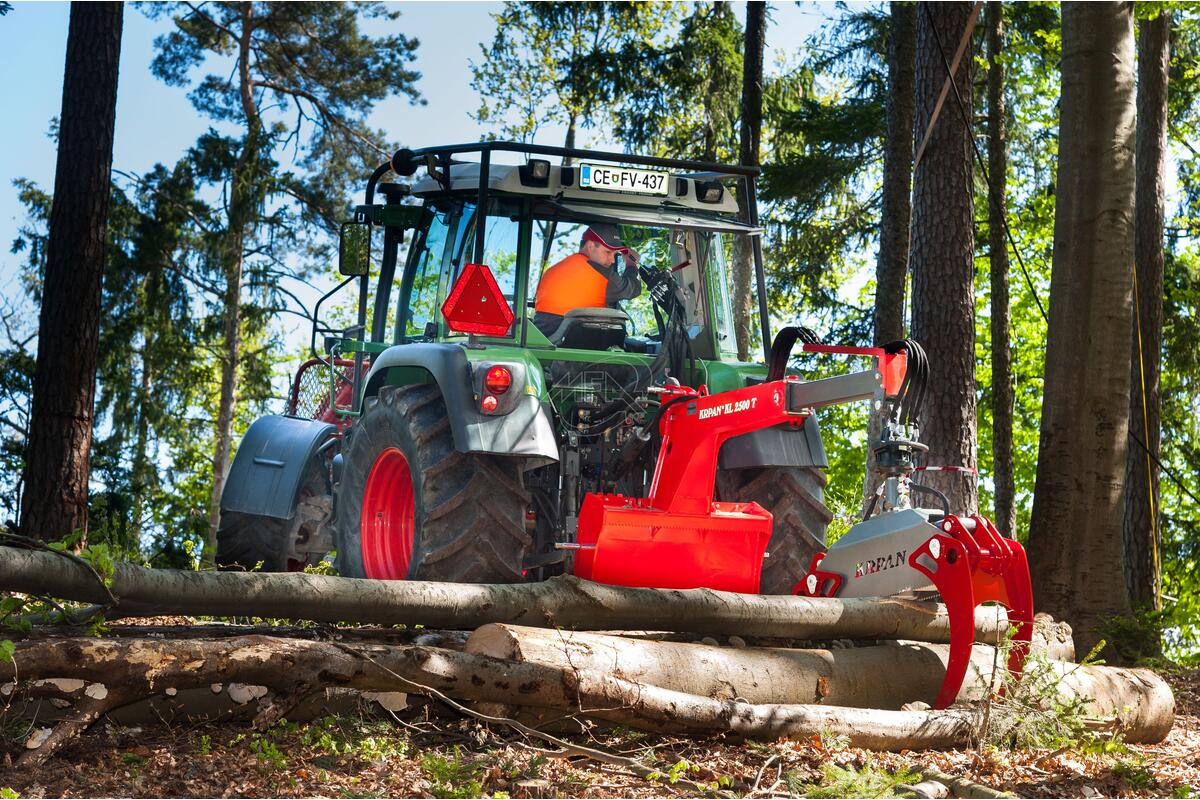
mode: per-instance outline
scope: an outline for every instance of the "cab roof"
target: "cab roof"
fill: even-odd
[[[613,191],[581,187],[579,178],[580,166],[549,165],[548,176],[535,178],[528,167],[494,164],[489,166],[487,184],[490,191],[547,197],[571,204],[638,206],[666,211],[690,210],[710,214],[737,216],[739,211],[736,199],[719,175],[677,173],[667,169],[666,195],[629,191]],[[481,166],[477,163],[455,163],[450,166],[449,191],[479,191]],[[414,195],[422,197],[447,191],[441,181],[422,169],[422,174],[415,179],[412,189]],[[719,187],[719,200],[702,200],[703,192],[715,193],[714,187]],[[725,217],[722,221],[736,224],[736,220]]]

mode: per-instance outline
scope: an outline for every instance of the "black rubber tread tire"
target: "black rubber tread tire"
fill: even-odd
[[[824,503],[823,494],[827,479],[823,470],[811,467],[765,467],[718,471],[716,484],[717,498],[724,501],[743,502],[754,501],[774,515],[773,532],[767,550],[769,557],[764,560],[760,588],[761,594],[790,594],[794,586],[808,572],[813,554],[825,551],[826,530],[833,516]]]
[[[235,512],[221,514],[217,538],[216,564],[223,569],[248,571],[277,572],[289,571],[289,543],[286,539],[292,520]],[[322,462],[314,458],[308,464],[293,503],[297,502],[305,488],[314,493],[328,493],[328,483]]]
[[[216,564],[222,569],[270,572],[287,572],[288,544],[285,539],[288,532],[289,520],[235,512],[221,514],[217,538]]]
[[[519,459],[511,457],[456,451],[447,410],[440,390],[435,384],[382,388],[377,398],[368,398],[366,411],[351,428],[343,445],[343,472],[338,492],[337,567],[342,576],[366,578],[362,562],[360,522],[366,478],[380,451],[395,446],[407,457],[414,479],[415,533],[408,579],[472,583],[509,583],[523,580],[522,563],[533,542],[525,527],[525,514],[531,499],[523,484]]]

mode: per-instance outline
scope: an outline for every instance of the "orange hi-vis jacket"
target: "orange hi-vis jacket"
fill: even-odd
[[[581,253],[576,253],[551,266],[543,275],[538,286],[535,302],[535,311],[564,316],[570,311],[578,308],[605,307],[608,278],[590,265],[589,260]]]

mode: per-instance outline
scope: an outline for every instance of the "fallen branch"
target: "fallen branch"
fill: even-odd
[[[995,790],[974,782],[942,772],[932,767],[916,764],[912,764],[911,768],[925,779],[945,785],[950,791],[951,796],[957,798],[974,798],[982,800],[988,800],[1014,797],[1013,794]]]
[[[116,597],[115,611],[126,616],[187,615],[242,616],[333,622],[422,625],[430,628],[471,629],[487,623],[504,622],[546,628],[668,630],[819,640],[838,639],[907,639],[936,642],[949,642],[949,623],[943,605],[892,598],[839,599],[748,595],[702,589],[674,590],[614,587],[562,576],[536,584],[488,585],[363,580],[299,573],[202,572],[148,569],[117,563],[108,589],[99,585],[91,569],[44,552],[0,548],[0,590],[48,595],[83,602],[108,602],[108,591]],[[993,608],[979,608],[976,615],[976,639],[994,643],[1007,627],[1007,620]]]

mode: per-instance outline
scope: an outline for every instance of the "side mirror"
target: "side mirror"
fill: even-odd
[[[369,274],[370,268],[371,234],[371,227],[369,223],[356,221],[346,221],[340,226],[339,247],[339,273],[346,276],[360,276]]]

